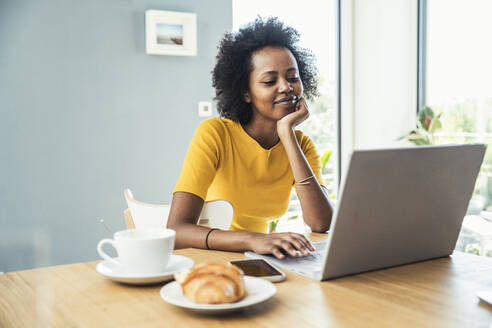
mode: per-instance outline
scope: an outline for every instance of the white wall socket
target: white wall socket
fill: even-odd
[[[201,118],[202,117],[212,116],[212,103],[210,102],[204,101],[200,101],[198,104],[198,114]]]

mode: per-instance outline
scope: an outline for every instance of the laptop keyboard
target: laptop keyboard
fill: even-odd
[[[246,252],[245,255],[251,258],[262,258],[268,260],[273,264],[290,271],[301,274],[311,276],[314,274],[319,274],[323,268],[323,262],[327,253],[327,241],[322,241],[312,243],[316,250],[307,256],[303,256],[300,252],[298,256],[287,256],[284,259],[280,260],[271,255],[262,255],[251,252]]]
[[[318,251],[316,251],[307,256],[291,257],[294,259],[298,262],[300,263],[304,262],[308,262],[312,263],[321,262],[323,259],[323,255],[327,252]]]
[[[299,255],[295,257],[293,256],[289,256],[283,261],[287,260],[291,260],[291,262],[302,263],[307,263],[316,265],[319,263],[321,264],[323,261],[327,251],[326,249],[327,245],[327,241],[323,241],[319,242],[314,242],[312,243],[315,249],[316,250],[309,255],[307,256],[302,255],[302,253],[298,252]]]

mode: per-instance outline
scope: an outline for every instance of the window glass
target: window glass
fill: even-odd
[[[427,0],[426,59],[426,104],[438,112],[442,112],[442,131],[436,135],[436,144],[481,142],[489,145],[477,182],[473,197],[467,214],[485,217],[492,212],[492,46],[491,38],[492,26],[492,0]],[[487,224],[480,230],[486,235]],[[471,227],[465,218],[464,228]],[[461,243],[464,248],[472,244]],[[487,233],[492,235],[492,230]]]

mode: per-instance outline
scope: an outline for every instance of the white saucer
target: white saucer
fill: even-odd
[[[140,284],[138,285],[151,284],[171,280],[176,272],[193,267],[194,261],[188,257],[172,254],[168,266],[164,272],[152,274],[145,274],[129,273],[107,261],[103,261],[96,266],[96,271],[114,281],[130,284]]]
[[[234,303],[220,304],[200,304],[192,302],[186,298],[182,292],[181,286],[178,282],[174,281],[167,284],[161,288],[160,293],[161,297],[167,302],[177,306],[204,313],[222,313],[236,310],[257,304],[267,300],[276,293],[276,287],[270,282],[260,278],[244,276],[244,280],[247,293],[246,297],[239,301]]]

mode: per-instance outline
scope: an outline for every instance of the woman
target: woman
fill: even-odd
[[[213,71],[213,80],[219,112],[222,118],[212,118],[201,123],[197,130],[189,147],[180,177],[174,191],[168,223],[168,228],[176,230],[176,248],[190,247],[234,251],[251,250],[261,254],[272,254],[281,260],[286,254],[296,256],[300,253],[307,255],[315,249],[303,235],[295,233],[283,233],[265,234],[267,221],[281,216],[287,211],[291,188],[295,186],[305,221],[314,231],[323,232],[330,228],[332,209],[322,182],[319,156],[310,138],[293,129],[310,115],[303,96],[311,98],[317,95],[317,74],[314,64],[314,58],[310,52],[297,46],[299,35],[294,29],[286,26],[275,18],[264,19],[259,18],[233,34],[226,34],[220,44],[216,65]],[[235,215],[229,232],[196,225],[204,201],[204,200],[226,199],[232,203]]]

